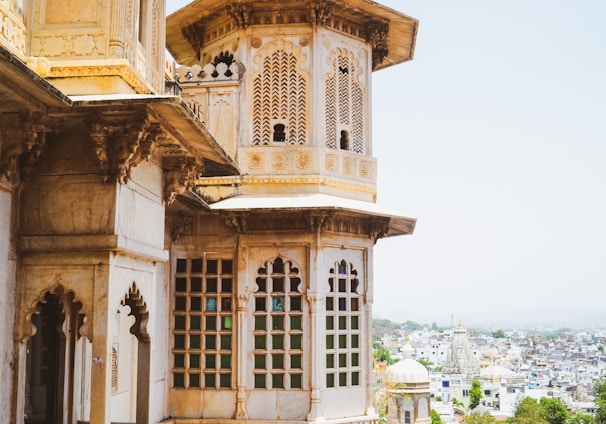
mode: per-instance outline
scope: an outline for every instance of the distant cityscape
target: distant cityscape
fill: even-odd
[[[606,328],[540,328],[477,330],[468,329],[460,324],[441,329],[437,324],[421,325],[411,321],[399,324],[388,320],[374,319],[373,326],[375,351],[380,348],[392,363],[402,358],[402,350],[405,345],[413,347],[413,358],[426,366],[429,372],[431,408],[439,413],[444,423],[457,423],[457,416],[469,412],[470,392],[474,379],[481,382],[482,398],[476,412],[487,413],[502,419],[512,416],[519,401],[527,396],[538,400],[545,397],[557,399],[563,403],[568,411],[592,414],[596,411],[594,388],[595,382],[606,377]]]

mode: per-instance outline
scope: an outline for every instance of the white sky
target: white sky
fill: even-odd
[[[414,60],[376,73],[373,79],[373,154],[379,161],[378,203],[418,219],[415,235],[379,241],[375,250],[375,286],[374,315],[400,321],[409,319],[427,322],[450,323],[451,315],[464,320],[476,315],[488,318],[498,311],[571,307],[601,308],[606,313],[606,24],[606,2],[599,0],[379,0],[383,4],[420,20]],[[167,0],[169,13],[189,2],[182,0]]]

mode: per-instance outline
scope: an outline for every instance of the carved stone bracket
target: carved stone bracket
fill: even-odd
[[[326,26],[328,20],[332,13],[334,7],[330,1],[322,0],[317,0],[312,2],[309,6],[310,19],[313,24],[321,26]]]
[[[242,29],[248,27],[250,24],[250,15],[252,10],[252,6],[247,3],[237,3],[233,4],[229,4],[225,6],[225,11],[228,15],[234,22],[237,28]]]
[[[389,218],[375,218],[370,221],[368,225],[368,232],[369,236],[373,241],[375,243],[382,238],[388,233],[389,229]]]
[[[176,167],[172,167],[166,170],[164,176],[164,199],[167,205],[173,204],[179,194],[182,194],[194,187],[197,181],[203,173],[204,168],[203,165],[199,159],[191,157],[179,157],[179,163]]]
[[[248,225],[247,218],[240,215],[236,215],[228,214],[224,216],[224,220],[227,226],[231,228],[238,234],[243,234],[247,229]]]
[[[139,112],[133,116],[115,115],[98,115],[91,124],[91,140],[100,170],[105,174],[105,181],[111,180],[126,183],[130,180],[132,168],[136,166],[144,160],[149,160],[154,150],[155,146],[165,139],[166,135],[159,124],[149,122],[144,112]]]
[[[189,231],[191,224],[193,220],[193,216],[191,214],[184,212],[180,212],[179,216],[175,220],[171,233],[173,242],[178,241],[185,233]]]
[[[373,69],[381,63],[388,54],[388,42],[389,22],[374,21],[368,25],[367,34],[367,41],[372,45],[372,53]]]
[[[201,22],[195,22],[183,28],[182,29],[182,34],[196,52],[198,59],[200,59],[200,52],[203,46],[204,27]]]
[[[16,122],[8,122],[1,126],[5,129],[0,130],[0,177],[4,177],[7,181],[11,182],[15,180],[15,174],[18,170],[17,167],[19,158],[23,158],[23,164],[25,172],[31,172],[31,169],[39,157],[46,141],[47,123],[47,116],[41,113],[29,113],[24,116],[21,114]],[[5,115],[1,120],[12,119]]]

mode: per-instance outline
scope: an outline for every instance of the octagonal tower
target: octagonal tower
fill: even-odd
[[[313,1],[309,0],[253,1],[197,0],[167,19],[167,48],[180,65],[175,72],[182,96],[228,154],[237,160],[242,176],[200,178],[194,191],[203,202],[187,204],[171,214],[166,228],[172,228],[171,375],[168,413],[177,419],[222,421],[229,420],[302,422],[307,421],[376,422],[372,393],[371,339],[373,246],[379,238],[413,233],[415,220],[376,205],[376,162],[371,153],[371,72],[412,58],[418,21],[368,0]]]

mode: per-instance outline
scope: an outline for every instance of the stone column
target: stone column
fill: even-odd
[[[310,348],[309,352],[311,360],[311,373],[310,377],[311,391],[311,399],[310,410],[307,417],[307,421],[319,421],[323,420],[322,403],[322,388],[323,378],[325,368],[322,363],[326,355],[324,351],[322,342],[325,333],[324,328],[325,325],[323,309],[324,301],[324,296],[319,293],[309,293],[308,298],[311,314],[311,327]]]
[[[93,300],[92,347],[91,388],[93,388],[95,395],[91,403],[90,424],[109,424],[111,417],[111,342],[108,330],[111,326],[110,320],[114,320],[108,312],[110,270],[108,264],[100,264],[95,266],[94,279]]]
[[[111,8],[109,22],[110,23],[109,46],[108,57],[113,58],[124,58],[125,31],[126,27],[125,19],[128,12],[126,9],[128,4],[128,2],[124,0],[111,0]]]
[[[369,358],[364,363],[365,369],[366,405],[366,415],[372,416],[376,414],[373,403],[373,374],[372,351],[372,314],[373,292],[373,255],[372,246],[366,250],[366,273],[365,278],[367,282],[364,303],[364,335],[365,339],[362,345],[362,358]]]
[[[241,237],[237,236],[237,247],[236,270],[238,278],[236,287],[237,305],[237,328],[236,355],[237,359],[236,372],[236,383],[237,387],[236,400],[236,419],[247,419],[246,390],[246,378],[248,374],[247,359],[246,353],[248,349],[247,340],[250,339],[249,334],[250,329],[247,324],[248,300],[248,283],[247,278],[248,272],[248,247],[241,245]]]

